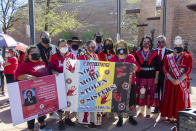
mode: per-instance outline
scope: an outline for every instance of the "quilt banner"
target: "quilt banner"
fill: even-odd
[[[133,68],[133,64],[123,63],[108,62],[98,61],[93,61],[73,60],[65,60],[64,63],[65,85],[67,90],[67,97],[68,101],[66,111],[85,112],[125,112],[129,110],[129,104],[128,106],[130,94],[130,77],[132,73]]]
[[[38,78],[35,80],[29,80],[12,83],[8,84],[7,88],[8,88],[9,99],[10,103],[12,119],[13,124],[16,125],[44,115],[53,112],[57,110],[62,109],[67,107],[67,99],[64,78],[64,74],[62,73],[57,76],[53,75]]]

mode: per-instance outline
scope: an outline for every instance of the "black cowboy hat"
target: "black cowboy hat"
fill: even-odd
[[[83,41],[78,39],[80,38],[76,37],[72,37],[72,39],[70,39],[66,42],[69,44],[71,44],[73,42],[78,42],[80,45],[82,42]]]

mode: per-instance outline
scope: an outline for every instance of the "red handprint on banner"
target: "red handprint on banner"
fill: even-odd
[[[68,70],[72,73],[74,73],[75,69],[75,66],[72,66],[69,60],[68,62],[67,60],[66,65],[66,69]]]
[[[120,102],[122,98],[122,94],[117,92],[113,92],[114,94],[114,99],[118,102]]]
[[[128,74],[124,72],[126,68],[126,66],[121,66],[123,67],[118,67],[117,70],[117,78],[124,76],[126,76]]]
[[[110,98],[108,101],[107,97],[108,99],[109,93],[106,93],[105,95],[101,97],[101,104],[104,104],[111,100]]]
[[[89,76],[94,76],[95,74],[95,66],[93,65],[91,65],[89,69]]]
[[[89,113],[88,112],[84,112],[84,114],[83,121],[81,122],[88,123],[88,117]]]
[[[76,89],[76,87],[75,86],[71,86],[71,88],[69,88],[67,92],[67,96],[73,96],[77,94],[74,94],[74,93]]]

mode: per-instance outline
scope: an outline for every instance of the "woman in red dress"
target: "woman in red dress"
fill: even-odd
[[[169,119],[175,118],[173,119],[176,123],[177,116],[177,112],[180,111],[184,110],[186,108],[190,108],[189,90],[190,80],[190,74],[192,71],[192,65],[193,63],[191,55],[187,53],[183,52],[183,42],[181,37],[179,36],[178,35],[175,39],[174,44],[175,44],[174,53],[171,54],[166,56],[164,60],[163,69],[164,73],[166,77],[164,91],[160,107],[161,116],[164,117],[171,118]]]
[[[71,59],[76,59],[73,53],[69,52],[68,49],[68,45],[66,41],[64,40],[59,40],[58,45],[57,53],[54,54],[51,59],[50,66],[51,72],[54,74],[63,73],[63,64],[64,60]],[[63,110],[59,110],[57,111],[59,118],[58,125],[60,130],[66,129],[65,128],[64,123],[70,126],[75,126],[75,123],[71,121],[70,116],[70,112],[66,111],[65,114],[65,118],[63,122],[63,112],[64,114]]]
[[[113,41],[111,38],[107,38],[104,42],[103,51],[98,54],[99,60],[102,61],[109,61],[112,57],[114,55],[113,44],[114,46]]]
[[[19,65],[17,70],[16,73],[16,79],[20,81],[23,80],[37,79],[36,78],[36,77],[40,77],[49,75],[49,71],[47,67],[43,61],[41,59],[39,51],[37,47],[35,46],[31,46],[27,51],[26,56],[24,62]],[[45,121],[46,116],[40,116],[42,117],[38,117],[38,121],[40,125],[40,130],[47,130],[49,128],[46,128]],[[34,130],[34,126],[35,120],[35,119],[28,121],[27,122],[27,123],[29,131],[33,131]]]
[[[138,106],[139,104],[139,109],[140,111],[139,116],[144,116],[144,112],[146,114],[146,118],[150,118],[151,109],[152,105],[154,107],[158,107],[159,102],[158,97],[158,93],[156,96],[156,85],[158,82],[158,77],[160,68],[160,64],[158,55],[157,51],[156,51],[152,48],[153,46],[151,37],[145,35],[140,44],[140,50],[137,51],[135,57],[141,68],[141,69],[138,73],[137,71],[136,80],[136,101]]]
[[[120,62],[125,63],[123,62],[129,63],[133,63],[134,65],[134,71],[139,71],[140,69],[140,67],[135,58],[132,54],[129,54],[128,47],[125,41],[124,40],[120,40],[119,42],[118,40],[115,50],[116,55],[111,58],[110,61],[113,62]],[[133,125],[137,125],[137,121],[132,117],[135,115],[136,115],[136,104],[135,99],[136,101],[135,96],[136,98],[135,93],[135,76],[134,74],[132,75],[131,86],[130,100],[129,104],[130,108],[129,117],[129,122]],[[117,121],[117,126],[120,127],[121,127],[123,123],[123,119],[122,114],[118,114],[119,118],[118,123]]]

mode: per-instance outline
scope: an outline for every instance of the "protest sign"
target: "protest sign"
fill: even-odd
[[[65,60],[64,64],[65,84],[67,89],[68,108],[66,108],[67,111],[84,112],[125,112],[129,109],[128,105],[129,101],[130,89],[130,75],[133,69],[132,68],[133,65],[128,63],[118,63],[110,62],[94,61],[72,60]]]
[[[67,99],[64,78],[64,74],[60,74],[57,76],[53,75],[42,77],[40,77],[35,80],[31,80],[21,81],[13,83],[8,84],[7,88],[8,88],[9,99],[10,103],[12,119],[13,124],[16,125],[44,115],[55,111],[66,107],[67,105]]]

